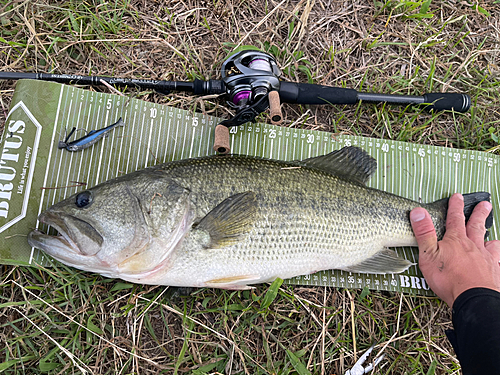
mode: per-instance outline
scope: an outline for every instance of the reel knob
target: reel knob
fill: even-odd
[[[283,118],[281,108],[280,97],[278,92],[276,91],[271,91],[269,94],[269,103],[270,111],[271,123],[274,125],[279,125],[283,122]]]

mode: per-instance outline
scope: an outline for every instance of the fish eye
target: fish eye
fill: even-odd
[[[93,199],[92,195],[90,191],[83,191],[76,196],[76,200],[75,203],[77,207],[82,208],[87,207],[92,203]]]

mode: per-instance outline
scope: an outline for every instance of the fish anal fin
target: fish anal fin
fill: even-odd
[[[320,170],[347,180],[360,184],[365,184],[375,172],[377,168],[377,161],[362,149],[354,146],[348,146],[325,155],[302,160],[299,164]]]
[[[387,248],[385,248],[370,258],[352,266],[342,268],[342,270],[357,273],[383,274],[398,273],[403,272],[415,264],[403,258],[399,257],[395,251]]]
[[[244,290],[253,289],[253,287],[246,285],[249,283],[254,283],[260,281],[260,275],[238,275],[232,276],[219,278],[210,280],[204,283],[206,287],[210,287],[223,289],[234,290]]]
[[[198,224],[195,229],[203,230],[209,233],[210,237],[210,242],[209,247],[214,248],[218,248],[232,245],[241,241],[248,233],[252,228],[256,218],[257,208],[256,195],[252,192],[246,192],[244,193],[236,194],[224,200],[205,216]]]

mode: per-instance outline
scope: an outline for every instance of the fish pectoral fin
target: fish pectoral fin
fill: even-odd
[[[376,171],[377,167],[377,161],[362,149],[354,146],[349,146],[332,152],[326,155],[311,158],[303,160],[298,164],[321,170],[328,173],[353,182],[364,185]]]
[[[364,261],[349,267],[347,267],[341,269],[349,272],[360,273],[383,274],[396,273],[400,273],[406,270],[411,266],[415,264],[403,258],[399,257],[395,251],[387,248],[385,248],[372,257]]]
[[[257,282],[261,279],[260,275],[239,275],[233,276],[209,280],[204,283],[206,287],[210,287],[223,289],[234,290],[245,290],[252,289],[255,288],[247,285],[249,283]]]
[[[231,196],[223,201],[211,211],[196,225],[195,229],[207,231],[210,236],[209,248],[218,248],[232,245],[241,241],[248,233],[252,228],[256,218],[257,212],[257,206],[256,197],[253,192],[246,192]]]

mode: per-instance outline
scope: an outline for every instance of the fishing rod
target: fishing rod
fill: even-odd
[[[281,72],[274,57],[264,52],[253,50],[245,50],[232,55],[221,65],[221,80],[202,80],[196,79],[192,82],[139,79],[128,79],[100,76],[87,76],[63,74],[0,72],[0,79],[12,80],[29,79],[51,81],[68,84],[88,85],[92,86],[109,84],[120,87],[134,87],[144,89],[151,89],[164,94],[168,94],[173,91],[181,91],[190,92],[196,95],[225,95],[229,106],[235,110],[234,116],[219,123],[227,129],[215,133],[228,138],[227,128],[240,125],[254,120],[261,113],[270,108],[271,122],[276,125],[282,123],[281,103],[324,105],[353,105],[359,102],[384,103],[403,105],[422,105],[429,111],[453,110],[457,112],[467,112],[471,105],[471,98],[465,93],[427,93],[421,96],[371,93],[359,92],[354,89],[303,83],[286,82],[279,79]],[[213,147],[218,151],[222,151],[230,143],[222,140],[223,145]]]

